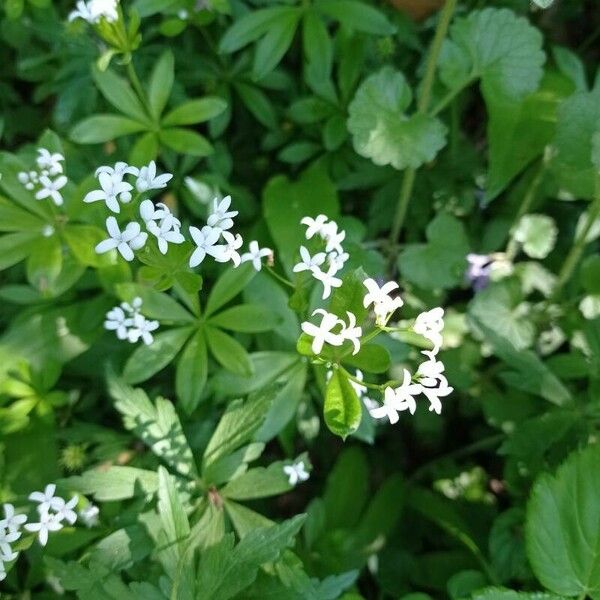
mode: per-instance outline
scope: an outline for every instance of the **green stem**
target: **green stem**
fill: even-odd
[[[133,57],[130,56],[126,66],[126,70],[130,81],[144,108],[150,117],[152,116],[147,99],[146,94],[137,74],[137,73],[133,64]]]
[[[428,57],[425,75],[423,79],[420,95],[417,106],[417,114],[426,114],[429,108],[437,64],[442,45],[447,33],[451,19],[458,0],[446,0],[445,4],[439,19]],[[415,180],[416,169],[407,169],[404,174],[402,185],[390,234],[391,262],[395,260],[393,249],[397,242],[405,219]]]
[[[287,286],[290,287],[295,290],[295,285],[290,281],[281,276],[277,273],[270,267],[266,266],[267,271],[277,280]]]
[[[363,381],[354,376],[346,369],[343,366],[339,365],[339,369],[351,380],[358,384],[368,388],[380,391],[382,390],[382,386],[377,384],[373,384],[368,382]]]
[[[551,298],[556,298],[559,294],[565,284],[571,277],[579,261],[587,243],[586,239],[591,229],[595,222],[600,216],[600,176],[599,174],[596,186],[596,196],[589,210],[587,219],[578,237],[567,256],[559,273],[557,283]]]
[[[430,116],[437,116],[441,112],[467,87],[474,81],[475,77],[471,76],[461,83],[456,86],[446,94],[430,112]]]
[[[513,222],[513,228],[517,225],[520,220],[529,210],[535,199],[545,171],[546,164],[544,160],[542,160],[537,168],[536,172],[530,183],[524,196],[521,204]],[[513,261],[518,251],[519,246],[517,241],[511,237],[506,250],[506,256],[509,261]]]

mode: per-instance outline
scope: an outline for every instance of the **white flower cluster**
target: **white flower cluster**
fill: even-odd
[[[160,253],[167,254],[170,244],[182,244],[187,240],[181,232],[181,221],[174,216],[166,204],[146,199],[140,203],[139,210],[140,220],[130,221],[122,228],[113,215],[105,219],[109,237],[96,245],[96,252],[100,254],[116,249],[125,260],[132,261],[136,251],[144,247],[150,234],[155,236]],[[260,248],[255,240],[250,243],[248,252],[240,255],[238,251],[244,243],[240,234],[234,235],[228,230],[233,227],[238,211],[230,211],[231,197],[227,196],[221,200],[214,198],[212,211],[208,216],[207,225],[200,229],[190,225],[189,232],[196,247],[189,260],[189,266],[193,268],[200,265],[208,254],[218,262],[231,262],[237,267],[242,262],[251,261],[256,271],[262,268],[261,258],[273,255],[269,248]],[[90,192],[83,198],[86,203],[103,201],[111,212],[120,214],[122,204],[134,203],[146,192],[165,188],[173,175],[169,173],[157,175],[156,163],[152,160],[148,165],[139,169],[124,162],[117,162],[114,167],[102,166],[95,171],[101,188]],[[125,180],[126,175],[135,177],[134,183]],[[135,185],[136,196],[131,195]]]
[[[159,203],[155,206],[151,200],[145,199],[140,203],[139,212],[141,221],[131,221],[121,228],[115,217],[109,216],[106,220],[106,226],[109,237],[98,244],[94,250],[100,254],[116,249],[125,260],[130,261],[134,260],[134,251],[139,250],[145,246],[149,233],[155,237],[161,254],[167,254],[169,244],[181,244],[186,240],[180,232],[181,223],[164,203]],[[124,162],[117,162],[114,167],[102,166],[97,169],[95,174],[101,187],[90,192],[83,198],[85,203],[104,201],[108,209],[117,214],[121,213],[121,204],[132,203],[134,185],[124,179],[128,175],[135,177],[136,199],[146,191],[164,189],[173,175],[169,173],[157,175],[155,162],[151,161],[148,165],[139,169]],[[146,230],[142,232],[142,222]]]
[[[309,322],[303,322],[301,328],[305,333],[313,338],[311,347],[314,354],[318,355],[322,350],[325,343],[335,346],[340,346],[347,340],[354,345],[353,354],[357,354],[360,349],[360,338],[362,335],[362,328],[356,325],[356,316],[349,311],[346,311],[348,318],[348,323],[323,309],[316,309],[312,314],[313,316],[317,314],[321,314],[321,322],[318,326]]]
[[[103,18],[110,22],[115,22],[118,18],[118,0],[88,0],[87,2],[83,0],[76,1],[76,9],[69,14],[68,19],[70,21],[80,18],[92,24],[97,23]]]
[[[67,177],[63,174],[63,166],[64,156],[59,153],[52,153],[48,150],[44,148],[38,148],[38,156],[36,159],[38,170],[24,171],[18,173],[18,180],[29,191],[37,190],[35,194],[35,199],[42,200],[46,198],[51,198],[55,205],[60,206],[63,204],[63,198],[60,190],[66,185],[68,181]]]
[[[399,421],[398,413],[408,410],[412,415],[416,410],[416,401],[415,397],[422,394],[429,400],[429,410],[441,415],[442,405],[440,399],[447,396],[453,391],[444,375],[444,364],[436,358],[442,344],[442,332],[444,325],[443,320],[444,312],[442,308],[438,307],[419,314],[413,326],[413,330],[427,339],[433,344],[433,349],[421,352],[429,359],[419,365],[414,381],[410,371],[404,369],[403,380],[400,386],[393,388],[388,386],[384,391],[384,398],[383,405],[369,410],[372,417],[379,419],[387,417],[392,425]]]
[[[16,514],[14,506],[8,503],[3,505],[4,513],[4,518],[0,520],[0,582],[6,577],[5,563],[13,562],[17,559],[19,552],[12,549],[11,544],[20,539],[23,527],[26,531],[36,533],[39,543],[43,546],[47,544],[49,532],[58,531],[64,527],[64,522],[72,525],[78,520],[78,516],[74,509],[80,499],[76,495],[68,501],[61,497],[55,495],[56,488],[55,484],[48,484],[42,492],[34,492],[29,495],[29,500],[38,503],[37,510],[40,520],[36,522],[29,522],[26,514]],[[99,509],[90,503],[86,508],[88,512],[95,509],[96,517]],[[83,509],[80,515],[87,525],[88,518],[83,518]]]
[[[318,235],[325,244],[324,252],[319,252],[311,256],[305,245],[300,247],[301,262],[294,266],[293,272],[309,271],[315,279],[323,283],[323,299],[327,299],[331,293],[332,289],[342,286],[342,280],[335,276],[343,267],[349,256],[341,245],[345,238],[345,231],[339,230],[336,222],[329,220],[327,216],[320,214],[316,218],[304,217],[300,223],[307,226],[305,236],[308,241]],[[327,271],[322,270],[321,266],[327,263]]]
[[[376,324],[380,327],[384,327],[393,313],[399,308],[403,306],[403,301],[399,296],[392,298],[389,293],[399,288],[399,285],[395,282],[387,282],[381,287],[372,279],[366,279],[363,283],[368,291],[363,300],[363,304],[366,309],[373,304],[373,309],[376,319]]]
[[[145,345],[150,345],[153,341],[153,337],[152,332],[159,328],[159,321],[146,319],[140,312],[142,305],[142,299],[137,297],[132,300],[131,304],[124,302],[110,310],[106,315],[106,319],[104,323],[104,329],[115,332],[119,340],[127,340],[131,343],[136,343],[141,339]]]
[[[189,226],[189,232],[196,246],[189,260],[189,265],[192,269],[202,263],[208,254],[216,261],[223,263],[231,261],[236,268],[243,262],[251,261],[255,270],[260,271],[262,267],[262,257],[272,257],[272,251],[268,248],[260,248],[257,241],[250,242],[248,252],[240,255],[238,251],[244,242],[240,234],[234,234],[229,231],[234,225],[233,219],[238,215],[238,211],[230,211],[231,203],[231,197],[227,196],[220,200],[216,197],[213,201],[213,208],[207,219],[207,224],[200,229],[193,226]]]

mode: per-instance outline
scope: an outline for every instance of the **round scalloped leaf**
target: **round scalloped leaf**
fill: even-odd
[[[600,446],[591,446],[580,452],[573,453],[558,470],[554,477],[544,473],[535,484],[527,507],[526,536],[528,557],[535,575],[548,590],[566,596],[590,597],[596,600],[600,598],[600,501]]]
[[[466,17],[457,19],[451,28],[451,38],[445,42],[440,60],[440,75],[445,84],[451,89],[463,84],[466,79],[481,78],[484,93],[488,98],[498,94],[505,96],[518,97],[536,90],[542,77],[545,55],[542,49],[543,38],[540,32],[529,24],[525,18],[519,17],[507,9],[486,8],[482,10],[472,12]]]
[[[358,89],[349,107],[348,129],[352,135],[354,147],[357,153],[372,160],[377,165],[391,165],[397,169],[416,168],[433,159],[446,143],[446,128],[438,119],[421,114],[414,114],[410,116],[405,113],[412,100],[412,92],[403,74],[389,67],[384,68],[367,78]]]
[[[519,221],[513,235],[514,239],[518,242],[522,244],[524,252],[531,258],[542,259],[546,257],[552,250],[555,244],[558,231],[555,223],[553,219],[547,215],[535,214],[524,215]]]

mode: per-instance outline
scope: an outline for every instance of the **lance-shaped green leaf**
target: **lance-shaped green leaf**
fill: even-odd
[[[222,366],[233,373],[241,376],[250,377],[253,373],[253,367],[248,354],[244,347],[235,338],[215,327],[206,325],[205,330],[208,347],[211,353]]]
[[[472,596],[472,600],[561,600],[561,596],[556,596],[552,594],[537,592],[520,592],[498,587],[492,587],[477,591]]]
[[[343,25],[349,29],[377,35],[392,35],[396,30],[395,26],[389,22],[383,13],[364,2],[353,0],[321,0],[315,4],[315,9],[324,14],[337,20]]]
[[[221,114],[227,107],[227,102],[221,98],[208,96],[203,98],[188,101],[178,106],[165,116],[162,121],[162,125],[167,126],[175,126],[195,124],[207,121]]]
[[[445,84],[451,89],[462,87],[468,82],[480,78],[485,99],[492,99],[496,94],[512,97],[519,97],[536,90],[542,77],[545,55],[542,49],[543,38],[540,32],[529,24],[525,18],[516,16],[513,12],[507,9],[486,8],[482,10],[472,12],[467,16],[456,20],[450,30],[450,38],[445,41],[440,58],[439,65],[440,75]]]
[[[75,142],[81,144],[93,144],[106,142],[122,136],[147,130],[147,125],[129,118],[116,115],[104,114],[100,114],[88,118],[78,123],[71,131],[69,135],[70,139]]]
[[[174,78],[174,59],[172,51],[168,50],[164,52],[156,63],[151,76],[149,84],[148,98],[153,117],[157,120],[160,116],[167,104],[172,89]]]
[[[237,332],[252,333],[268,331],[274,329],[279,322],[279,317],[271,310],[267,307],[251,304],[242,304],[224,310],[216,315],[211,317],[208,322],[220,328]]]
[[[201,398],[202,392],[206,383],[208,371],[208,357],[206,341],[204,331],[201,329],[194,333],[188,341],[181,355],[177,365],[176,376],[176,389],[177,395],[180,400],[185,411],[189,414],[196,408]]]
[[[267,497],[281,494],[290,490],[293,486],[289,483],[288,478],[283,469],[284,463],[279,461],[265,467],[252,468],[229,482],[220,492],[226,497],[235,500],[246,500]]]
[[[165,322],[182,323],[188,323],[194,321],[194,316],[185,309],[185,308],[169,295],[157,291],[151,287],[132,283],[124,283],[116,286],[116,290],[121,300],[131,303],[134,298],[138,297],[142,299],[142,306],[141,311],[144,316],[153,319],[158,319]]]
[[[251,396],[246,401],[238,400],[230,402],[214,433],[209,442],[203,457],[203,470],[219,459],[231,453],[244,444],[252,440],[254,435],[263,422],[272,401],[274,390],[269,389]]]
[[[158,478],[156,472],[127,466],[113,466],[106,470],[97,469],[86,471],[81,475],[62,480],[58,483],[77,493],[93,496],[97,501],[108,501],[128,499],[137,496],[144,496],[155,493],[158,487]]]
[[[392,165],[395,169],[417,168],[426,162],[432,161],[446,143],[446,128],[438,119],[422,114],[408,115],[406,112],[412,101],[413,94],[409,85],[402,73],[389,67],[384,68],[367,78],[358,89],[349,107],[348,129],[352,135],[354,148],[358,154],[371,159],[377,166]]]
[[[600,502],[600,448],[592,446],[580,452],[572,454],[558,470],[555,476],[543,474],[534,485],[527,509],[526,529],[527,553],[534,573],[546,588],[563,596],[600,598]]]
[[[344,439],[350,434],[356,431],[359,427],[362,415],[362,409],[361,404],[356,392],[345,374],[338,370],[334,370],[332,375],[327,385],[324,406],[324,414],[325,422],[330,430]]]
[[[138,383],[147,379],[164,368],[174,359],[194,330],[190,327],[182,327],[158,333],[150,345],[142,344],[137,347],[126,363],[123,373],[124,379],[129,383]]]
[[[198,573],[197,588],[201,590],[212,600],[227,600],[233,597],[253,582],[257,575],[258,569],[262,564],[275,561],[284,549],[291,545],[305,518],[305,515],[299,515],[280,524],[269,527],[256,529],[250,532],[234,547],[233,535],[227,535],[217,544],[206,549],[201,557]]]
[[[142,389],[130,387],[121,380],[110,373],[107,380],[109,392],[115,401],[115,407],[123,416],[124,425],[150,447],[155,454],[174,470],[184,476],[193,477],[198,476],[192,453],[182,429],[180,421],[171,402],[163,398],[158,398],[153,404]]]
[[[251,264],[247,263],[235,269],[229,269],[225,271],[212,288],[207,301],[206,308],[206,314],[207,316],[213,313],[240,293],[248,283],[256,274]]]

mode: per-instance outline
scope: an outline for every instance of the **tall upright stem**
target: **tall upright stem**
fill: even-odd
[[[146,94],[140,81],[134,66],[133,63],[133,57],[130,57],[130,59],[127,63],[126,68],[129,79],[135,91],[138,96],[140,101],[148,113],[149,118],[152,116],[147,100]]]
[[[567,256],[559,273],[557,283],[552,294],[552,298],[556,298],[559,294],[565,284],[571,277],[579,261],[587,243],[587,237],[597,219],[600,218],[600,174],[597,178],[595,198],[588,212],[586,221],[575,242]]]
[[[417,114],[426,114],[430,106],[432,90],[435,77],[437,63],[443,42],[447,34],[450,22],[458,0],[446,0],[439,19],[428,57],[426,68],[417,105]],[[396,244],[403,225],[414,184],[416,169],[405,169],[403,180],[389,239],[391,248]]]

